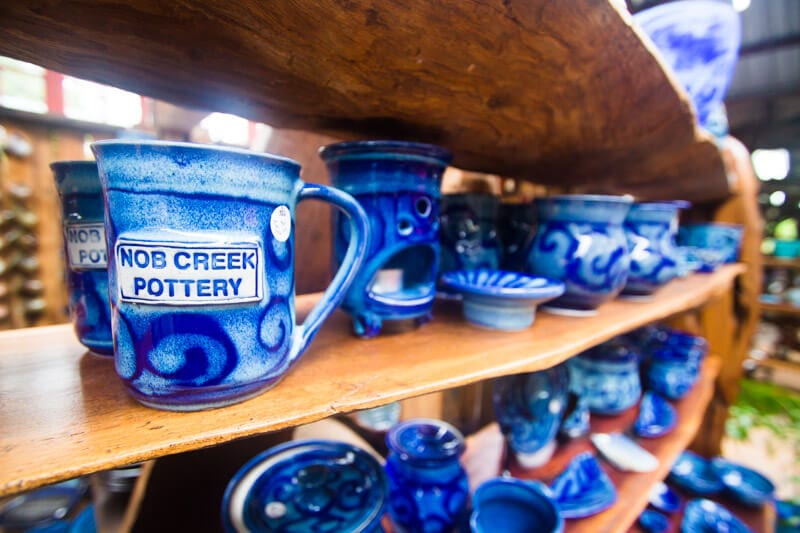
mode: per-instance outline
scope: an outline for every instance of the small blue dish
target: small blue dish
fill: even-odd
[[[670,480],[681,488],[693,494],[700,496],[709,496],[714,495],[722,491],[724,487],[722,482],[708,460],[692,452],[684,451],[673,465],[669,475]]]
[[[648,438],[655,438],[667,434],[674,429],[677,421],[677,415],[675,409],[669,402],[659,395],[648,390],[642,397],[639,408],[639,413],[634,425],[634,431],[638,436]]]
[[[665,513],[669,514],[677,512],[680,508],[681,504],[681,499],[677,492],[675,491],[666,484],[662,482],[658,482],[651,490],[649,496],[649,504],[656,509]]]
[[[563,517],[568,519],[592,516],[612,506],[616,502],[617,493],[613,483],[600,466],[596,458],[590,452],[582,452],[575,457],[566,468],[553,482],[550,487],[554,499],[560,510]]]
[[[564,529],[564,519],[557,505],[550,496],[549,489],[540,482],[522,480],[511,478],[494,478],[483,483],[477,488],[473,497],[473,509],[470,519],[470,532],[475,533],[485,533],[501,531],[505,533],[528,533],[534,531],[544,533],[562,533]]]
[[[670,522],[666,516],[654,510],[648,509],[642,512],[638,519],[639,526],[646,533],[664,533],[669,530]]]
[[[681,526],[681,533],[752,533],[751,530],[722,505],[707,499],[694,499],[687,504]]]
[[[760,506],[774,497],[775,485],[768,479],[758,472],[744,466],[727,460],[721,457],[717,457],[711,461],[711,465],[724,486],[724,493],[737,502],[749,506]]]
[[[534,322],[536,306],[559,296],[565,291],[563,282],[547,278],[500,270],[486,269],[450,271],[441,276],[442,283],[449,288],[463,295],[463,310],[465,318],[472,324],[486,328],[513,331],[527,328]]]

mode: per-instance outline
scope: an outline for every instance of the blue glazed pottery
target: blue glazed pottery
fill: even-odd
[[[107,257],[103,210],[104,206],[96,162],[90,161],[63,161],[51,164],[62,207],[67,285],[69,294],[69,311],[79,341],[93,352],[104,355],[113,355],[111,316],[108,293]]]
[[[659,482],[651,489],[648,502],[652,506],[658,510],[669,514],[677,512],[680,508],[681,504],[681,500],[677,493],[665,483]]]
[[[525,264],[536,233],[537,220],[534,202],[526,202],[524,203],[500,203],[498,226],[499,224],[500,239],[504,247],[503,258],[501,262],[501,268],[513,271],[521,271],[525,269]]]
[[[646,385],[648,389],[670,399],[675,400],[682,398],[693,388],[699,377],[700,367],[703,356],[694,350],[685,354],[669,347],[665,347],[651,351],[651,358],[645,373]]]
[[[735,69],[741,37],[741,19],[729,2],[721,2],[709,0],[685,0],[661,5],[636,13],[634,19],[653,42],[665,61],[689,95],[696,111],[699,124],[706,128],[711,111],[723,101]]]
[[[83,509],[79,515],[73,520],[68,531],[71,533],[96,533],[97,529],[95,518],[95,510],[94,505],[89,505]]]
[[[700,496],[711,496],[721,492],[724,486],[717,473],[709,461],[702,457],[689,451],[684,451],[672,466],[669,475],[669,480],[681,488],[693,494]]]
[[[342,306],[352,316],[355,334],[362,337],[373,337],[380,332],[384,321],[413,320],[419,324],[430,320],[439,263],[439,206],[441,178],[451,159],[450,153],[443,148],[431,145],[396,141],[356,141],[330,145],[321,149],[320,156],[325,162],[334,185],[353,195],[368,214],[371,239],[363,261],[365,265],[348,291]],[[345,216],[336,215],[334,251],[336,262],[341,265],[350,236]]]
[[[775,504],[777,515],[776,533],[796,533],[800,526],[800,504],[785,500],[777,500]]]
[[[694,247],[680,246],[676,246],[676,263],[677,275],[680,277],[685,277],[691,274],[699,271],[704,268],[703,260],[696,254]],[[707,271],[713,271],[721,261],[721,258],[712,269]]]
[[[458,459],[465,449],[463,437],[459,431],[445,422],[429,419],[412,419],[400,423],[391,429],[387,437],[387,444],[390,451],[385,467],[389,482],[389,511],[395,533],[429,532],[433,533],[448,532],[465,520],[469,493],[467,476]]]
[[[565,282],[565,293],[544,307],[549,310],[574,315],[594,314],[599,305],[617,296],[624,286],[628,276],[630,263],[628,247],[622,225],[633,200],[627,196],[579,195],[564,195],[536,199],[536,203],[539,220],[539,227],[527,260],[526,271],[537,275],[559,280]]]
[[[743,228],[741,225],[721,223],[682,225],[678,231],[678,243],[685,246],[694,247],[694,254],[700,254],[702,260],[715,251],[723,263],[733,263],[737,261],[743,232]]]
[[[519,465],[525,468],[534,468],[540,466],[549,460],[556,447],[555,438],[567,403],[569,390],[569,375],[566,365],[562,364],[540,371],[501,377],[495,380],[492,397],[496,419],[508,445],[513,452]]]
[[[492,533],[496,532],[511,533],[562,533],[564,529],[564,520],[558,506],[554,503],[546,486],[539,482],[500,477],[485,481],[477,488],[473,497],[473,509],[470,519],[470,533]]]
[[[321,440],[291,441],[272,448],[253,458],[240,469],[229,482],[223,497],[221,517],[225,531],[229,533],[242,533],[316,531],[348,531],[364,533],[383,533],[380,523],[386,507],[388,490],[387,480],[382,467],[373,456],[361,449],[347,443]]]
[[[633,203],[624,223],[624,228],[630,255],[630,272],[622,293],[626,295],[644,296],[649,295],[672,279],[677,276],[677,255],[675,238],[678,224],[678,212],[689,205],[684,202]]]
[[[677,422],[677,415],[675,409],[669,402],[659,395],[649,390],[643,394],[639,407],[639,413],[634,424],[634,431],[638,436],[648,438],[656,438],[667,434],[673,430]]]
[[[11,531],[37,527],[47,527],[56,523],[69,524],[64,518],[72,512],[88,490],[89,484],[85,478],[75,478],[19,495],[4,503],[0,508],[0,528]]]
[[[762,474],[754,470],[727,460],[718,456],[711,461],[711,465],[723,484],[725,493],[738,503],[754,507],[759,506],[773,499],[775,490],[774,484]]]
[[[687,504],[681,524],[681,533],[751,533],[750,529],[722,505],[707,499],[694,499]]]
[[[487,194],[461,193],[444,195],[441,199],[440,212],[440,234],[439,238],[441,251],[439,272],[444,273],[457,270],[488,269],[495,269],[499,268],[503,250],[498,233],[498,219],[499,197]]]
[[[622,339],[618,337],[584,352],[569,360],[570,378],[570,388],[584,400],[593,414],[612,415],[618,414],[634,406],[641,396],[642,391],[639,373],[639,362],[638,353]]]
[[[582,518],[594,515],[610,507],[616,502],[617,492],[611,480],[603,470],[595,457],[590,452],[582,452],[573,458],[566,468],[550,485],[554,500],[560,510],[563,517],[567,519]]]
[[[664,515],[655,510],[647,509],[641,513],[638,519],[638,524],[645,533],[665,533],[669,531],[670,523],[669,519]]]
[[[558,431],[559,439],[568,440],[579,438],[589,434],[590,428],[590,411],[587,402],[579,396],[571,391],[568,398],[567,408],[565,409],[564,416]]]
[[[462,295],[464,317],[472,324],[486,328],[513,331],[530,327],[534,322],[536,306],[557,297],[564,293],[564,284],[555,280],[513,272],[487,269],[448,271],[441,276],[442,283],[450,290]]]
[[[324,320],[340,302],[360,270],[367,241],[367,221],[362,209],[350,196],[333,188],[301,182],[298,164],[291,160],[243,150],[182,143],[135,141],[102,141],[92,145],[98,161],[106,208],[106,235],[110,257],[108,269],[115,348],[115,367],[130,393],[144,405],[171,410],[194,410],[217,407],[250,398],[275,384],[306,349]],[[294,213],[297,202],[311,198],[326,201],[349,213],[352,238],[341,268],[302,326],[295,323],[294,288]]]

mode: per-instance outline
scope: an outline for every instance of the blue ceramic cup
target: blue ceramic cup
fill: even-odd
[[[367,219],[361,207],[348,195],[330,187],[303,183],[299,177],[300,165],[288,159],[241,150],[182,143],[125,141],[105,141],[94,143],[106,205],[106,234],[110,258],[108,268],[117,371],[134,397],[147,406],[173,410],[195,410],[217,407],[246,399],[275,384],[304,351],[327,316],[339,304],[352,281],[358,276],[367,242]],[[297,202],[312,198],[330,202],[348,214],[351,239],[339,272],[303,324],[296,324],[294,297],[294,215]]]
[[[113,355],[111,320],[108,293],[107,259],[102,194],[96,162],[91,161],[64,161],[51,164],[62,207],[65,252],[66,274],[69,297],[69,311],[79,341],[93,352],[104,355]]]
[[[494,478],[483,483],[477,488],[473,497],[473,509],[470,519],[470,532],[477,533],[503,532],[508,533],[528,533],[532,532],[551,533],[561,533],[564,529],[564,520],[552,498],[549,490],[542,482],[521,480],[513,478]]]

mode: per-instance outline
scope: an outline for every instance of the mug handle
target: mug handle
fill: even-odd
[[[338,189],[318,184],[304,183],[298,194],[297,203],[309,199],[316,199],[330,203],[344,212],[350,222],[350,238],[344,258],[332,281],[303,323],[295,325],[295,334],[289,364],[293,363],[306,349],[322,324],[332,312],[343,300],[348,290],[358,274],[365,259],[369,235],[368,233],[369,223],[365,211],[352,196]]]

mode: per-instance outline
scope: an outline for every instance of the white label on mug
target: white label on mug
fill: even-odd
[[[283,205],[279,205],[272,213],[270,220],[270,228],[273,235],[278,241],[283,242],[287,241],[290,235],[291,229],[291,214],[287,206]]]
[[[120,301],[148,304],[173,305],[192,305],[235,304],[258,301],[263,298],[262,279],[262,252],[258,243],[214,244],[141,242],[119,239],[115,246],[115,257],[119,297]]]
[[[74,270],[87,269],[105,269],[107,265],[107,258],[104,223],[69,223],[65,225],[64,231],[69,267]]]

